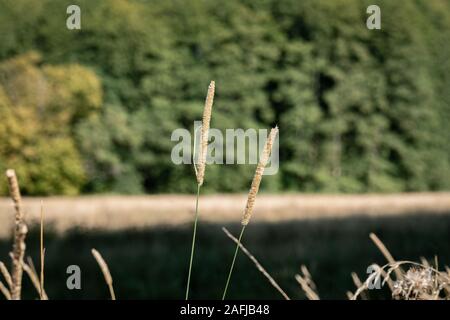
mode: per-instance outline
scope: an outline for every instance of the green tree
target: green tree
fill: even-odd
[[[77,194],[81,189],[84,183],[85,177],[82,161],[72,136],[72,126],[92,112],[101,106],[101,88],[97,77],[91,72],[77,65],[59,66],[40,65],[40,56],[34,52],[7,60],[0,65],[0,113],[2,117],[0,124],[0,153],[2,157],[0,164],[0,169],[15,168],[21,180],[22,189],[25,194]],[[5,190],[5,183],[1,182],[1,188]]]
[[[72,3],[68,0],[45,0],[34,2],[23,0],[5,0],[0,3],[0,59],[3,73],[1,102],[6,122],[0,125],[0,133],[15,138],[0,147],[2,167],[18,151],[16,159],[26,159],[24,166],[32,166],[40,161],[20,154],[28,145],[35,154],[41,140],[61,139],[54,145],[65,143],[64,155],[75,154],[64,166],[83,166],[66,172],[84,172],[84,179],[74,179],[74,189],[38,187],[35,179],[29,181],[29,192],[100,192],[138,193],[151,192],[193,192],[196,185],[192,166],[173,164],[169,157],[175,143],[169,140],[173,129],[185,128],[193,132],[193,120],[200,120],[207,84],[215,79],[217,87],[212,126],[219,128],[267,128],[279,124],[281,166],[279,175],[266,178],[265,189],[316,192],[389,192],[431,190],[444,190],[450,188],[450,134],[447,126],[450,119],[450,58],[450,3],[446,0],[387,1],[351,0],[230,0],[220,4],[206,0],[181,1],[133,0],[111,1],[77,1],[82,10],[82,30],[65,29],[66,7]],[[253,173],[253,166],[233,165],[213,165],[208,167],[205,191],[237,192],[246,190]],[[366,7],[371,4],[379,4],[382,14],[381,30],[368,30]],[[57,147],[51,157],[56,165]],[[27,58],[14,58],[28,52]]]

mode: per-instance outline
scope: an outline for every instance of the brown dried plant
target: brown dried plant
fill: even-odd
[[[95,249],[92,249],[91,251],[99,266],[104,276],[106,282],[108,286],[112,300],[116,300],[116,298],[113,286],[113,280],[107,264],[104,260],[100,253]]]
[[[205,102],[202,121],[201,134],[201,139],[200,143],[199,156],[197,168],[197,182],[199,186],[203,185],[205,172],[207,152],[209,131],[212,112],[212,109],[215,91],[215,82],[211,81],[209,85]]]
[[[313,282],[312,277],[309,271],[306,267],[307,266],[302,265],[301,268],[301,273],[303,274],[297,274],[296,273],[295,278],[300,285],[306,296],[309,300],[320,300],[315,283]]]
[[[28,263],[23,262],[23,269],[30,279],[34,287],[38,293],[39,295],[40,300],[48,300],[48,296],[43,288],[42,283],[39,278],[38,274],[30,257],[28,257]]]
[[[437,263],[434,268],[426,260],[422,259],[422,263],[410,261],[395,261],[389,252],[386,247],[376,235],[372,233],[370,237],[389,262],[383,266],[374,265],[377,269],[361,284],[353,295],[351,300],[356,300],[359,296],[369,289],[371,284],[377,279],[382,279],[382,285],[388,283],[392,298],[398,300],[450,300],[450,275],[445,271],[439,271]],[[402,266],[410,266],[406,272],[403,270]],[[391,278],[393,273],[396,278]]]
[[[6,173],[11,197],[14,203],[15,211],[15,220],[14,237],[12,267],[12,275],[11,300],[20,300],[21,296],[22,279],[23,271],[23,260],[26,247],[25,240],[28,229],[24,221],[24,214],[21,197],[18,181],[14,170],[10,169],[6,171]]]

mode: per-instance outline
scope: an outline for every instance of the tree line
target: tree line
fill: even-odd
[[[363,0],[228,0],[220,3],[210,0],[158,0],[77,1],[81,11],[81,30],[67,30],[66,9],[72,2],[64,0],[4,0],[0,5],[0,169],[15,167],[25,194],[131,193],[192,192],[195,188],[193,166],[172,164],[170,157],[172,148],[171,133],[176,128],[193,129],[193,122],[200,119],[207,84],[214,79],[217,87],[212,126],[216,128],[269,128],[277,124],[280,129],[280,169],[277,175],[267,176],[265,188],[269,191],[336,192],[393,192],[449,189],[450,185],[450,23],[450,2],[446,0],[367,1]],[[239,192],[247,189],[253,170],[245,165],[210,165],[204,189],[211,192]],[[381,9],[381,30],[368,30],[366,7],[376,3]]]

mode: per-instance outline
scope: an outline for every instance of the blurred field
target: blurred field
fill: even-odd
[[[195,200],[194,196],[184,195],[158,195],[156,196],[106,196],[25,198],[24,202],[26,210],[28,223],[37,223],[39,219],[41,199],[43,201],[46,220],[46,225],[51,226],[54,231],[63,232],[73,228],[115,230],[134,228],[143,228],[163,225],[168,226],[178,226],[190,222],[193,218]],[[294,194],[278,195],[260,195],[257,202],[253,222],[278,222],[293,220],[346,217],[356,215],[381,216],[401,215],[426,212],[430,214],[437,214],[450,212],[450,193],[422,193],[378,195],[298,195]],[[246,195],[210,195],[202,196],[200,203],[201,220],[213,223],[230,223],[239,221],[246,202]],[[10,235],[13,219],[12,201],[8,198],[0,198],[0,237],[6,238]]]
[[[246,246],[261,262],[293,299],[305,299],[294,278],[302,263],[310,269],[322,299],[344,299],[346,290],[355,290],[349,273],[355,271],[364,279],[367,266],[373,262],[384,264],[384,259],[369,238],[369,233],[374,232],[382,239],[396,259],[418,260],[422,255],[431,261],[438,254],[440,266],[450,264],[450,198],[448,193],[399,195],[335,196],[264,195],[258,198],[256,212],[243,241]],[[184,294],[190,246],[194,199],[188,196],[111,197],[53,198],[45,199],[46,223],[46,288],[50,299],[108,299],[108,291],[97,265],[89,250],[94,247],[102,253],[112,272],[118,299],[181,299]],[[245,202],[245,195],[205,196],[200,201],[202,221],[199,225],[192,286],[192,299],[219,298],[226,279],[226,273],[235,246],[221,231],[221,226],[227,226],[235,235],[238,231],[240,215]],[[244,255],[239,255],[229,293],[229,299],[282,298]],[[5,238],[12,219],[12,207],[9,199],[1,199],[0,204],[2,235],[0,242],[0,259],[6,262],[12,239]],[[66,288],[66,267],[72,264],[80,265],[82,272],[82,289],[71,291]],[[38,233],[35,224],[27,240],[27,255],[31,255],[37,264],[38,258]],[[35,220],[39,211],[39,199],[25,199],[29,220]],[[27,277],[24,281],[25,299],[37,298]],[[386,297],[382,289],[370,293],[374,299]]]

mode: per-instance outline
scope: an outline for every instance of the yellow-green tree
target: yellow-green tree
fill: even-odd
[[[78,65],[43,65],[39,54],[32,52],[4,61],[0,66],[0,113],[2,117],[0,124],[0,169],[13,168],[17,171],[21,182],[23,192],[27,194],[77,194],[85,181],[85,176],[82,162],[75,143],[72,137],[72,128],[78,121],[91,115],[100,108],[102,101],[102,92],[100,82],[93,72]],[[4,192],[5,186],[3,181],[0,187]]]

